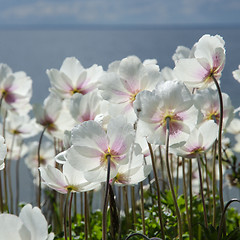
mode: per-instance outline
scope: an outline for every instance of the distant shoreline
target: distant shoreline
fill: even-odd
[[[226,30],[229,29],[240,29],[240,25],[238,24],[230,24],[232,25],[226,24],[192,24],[182,25],[183,24],[176,25],[178,24],[172,25],[160,25],[162,24],[156,25],[142,25],[138,24],[134,25],[121,25],[113,24],[115,25],[108,24],[110,25],[96,24],[79,25],[67,24],[32,24],[26,24],[24,25],[0,25],[0,30],[169,30],[190,29],[188,30],[195,29],[193,30],[200,29],[222,29]]]

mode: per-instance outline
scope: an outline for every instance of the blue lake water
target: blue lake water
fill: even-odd
[[[74,56],[78,58],[84,67],[88,67],[95,63],[101,65],[106,70],[109,63],[116,60],[119,60],[130,55],[136,55],[142,60],[149,58],[156,58],[161,69],[166,66],[173,67],[172,56],[178,45],[183,45],[191,48],[194,43],[204,34],[209,34],[213,35],[218,34],[222,36],[226,43],[226,64],[223,72],[221,85],[223,92],[229,94],[235,107],[240,106],[240,85],[232,76],[232,71],[236,69],[240,63],[240,28],[197,28],[162,28],[112,29],[60,29],[56,30],[46,29],[25,29],[0,30],[0,62],[8,64],[14,72],[22,70],[26,72],[33,80],[33,92],[32,103],[42,103],[44,99],[48,96],[48,89],[50,85],[48,78],[46,74],[46,69],[55,68],[59,69],[65,57]],[[25,177],[21,179],[21,191],[20,200],[30,202],[34,201],[34,197],[33,186],[31,182],[31,175],[23,164],[21,166],[21,174]]]

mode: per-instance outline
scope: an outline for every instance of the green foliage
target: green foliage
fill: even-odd
[[[208,229],[204,227],[202,200],[197,196],[193,196],[192,201],[192,227],[194,240],[216,240],[218,235],[218,227],[214,228],[211,224],[211,211],[212,198],[210,201],[206,201],[206,205],[208,214],[208,220],[209,224]],[[165,231],[166,240],[177,240],[178,238],[177,221],[171,193],[168,190],[161,194],[162,211]],[[111,234],[111,225],[110,210],[108,213],[108,240],[120,239],[123,240],[132,233],[143,233],[142,219],[140,212],[140,206],[137,205],[136,218],[136,222],[133,221],[133,214],[130,210],[128,218],[125,215],[121,214],[120,221],[121,236],[118,236],[118,233],[114,238]],[[146,197],[153,199],[154,203],[153,205],[150,201],[146,201],[144,206],[145,222],[146,235],[150,238],[156,237],[161,238],[161,232],[158,211],[157,200],[155,195],[151,196],[148,192]],[[240,214],[233,208],[228,208],[226,215],[226,227],[227,231],[226,236],[221,237],[221,240],[235,240],[240,239],[240,231],[239,227],[240,221]],[[89,239],[98,240],[102,239],[102,211],[96,211],[91,213],[89,218],[90,228]],[[72,233],[73,239],[84,239],[84,232],[85,224],[84,217],[79,214],[72,224]],[[185,205],[185,201],[183,195],[179,195],[177,199],[183,223],[183,240],[189,240],[188,224]],[[64,239],[64,233],[61,232],[55,236],[55,239],[61,240]],[[216,219],[217,226],[220,221],[220,214],[217,214]],[[217,213],[220,213],[220,208],[217,204]],[[188,209],[190,205],[190,199],[188,199]],[[136,236],[130,239],[140,239]]]

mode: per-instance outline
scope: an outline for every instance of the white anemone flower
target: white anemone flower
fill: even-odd
[[[180,143],[187,139],[191,130],[197,124],[199,115],[199,111],[193,106],[193,102],[192,97],[189,91],[183,83],[176,81],[168,81],[162,84],[159,84],[156,90],[152,92],[148,91],[144,91],[139,94],[138,95],[134,104],[135,111],[139,118],[138,128],[142,136],[146,136],[149,143],[160,145],[165,144],[166,132],[166,119],[169,118],[170,119],[169,144],[171,145]]]
[[[25,158],[25,163],[31,172],[34,178],[37,178],[38,176],[38,147],[39,143],[37,141],[33,141],[35,142],[30,143],[28,153],[26,157]],[[54,159],[55,153],[53,145],[53,143],[48,141],[44,141],[41,146],[40,157],[40,165],[41,167],[45,167],[48,165],[55,166],[55,162]]]
[[[32,208],[32,205],[28,204],[22,208],[19,217],[15,215],[3,213],[4,214],[0,214],[0,233],[1,231],[0,238],[2,240],[10,239],[19,240],[54,240],[54,233],[48,234],[48,224],[44,216],[41,212],[41,210],[37,207]]]
[[[31,119],[28,115],[19,116],[19,115],[13,112],[9,112],[7,115],[6,122],[6,129],[9,133],[13,135],[17,135],[22,138],[29,138],[34,136],[38,134],[40,130],[39,126],[36,122],[36,120],[35,118]]]
[[[8,65],[4,64],[0,64],[0,98],[4,101],[2,102],[3,106],[2,107],[7,109],[8,110],[14,111],[21,115],[28,113],[31,109],[31,105],[29,104],[31,96],[32,96],[32,79],[25,74],[27,73],[20,71],[22,72],[17,72],[13,73],[11,69]]]
[[[188,88],[205,88],[211,86],[214,82],[213,75],[217,81],[220,79],[225,63],[225,50],[224,46],[225,42],[219,35],[211,36],[206,34],[201,37],[198,42],[194,45],[193,52],[193,57],[187,58],[182,58],[177,61],[174,71],[179,80],[184,81]]]
[[[235,70],[232,72],[234,79],[238,81],[239,83],[240,81],[240,65],[239,65],[237,70]]]
[[[79,60],[74,57],[67,57],[63,62],[62,66],[61,66],[60,70],[54,69],[47,70],[47,74],[50,80],[51,86],[50,91],[58,95],[61,99],[70,98],[74,93],[78,93],[85,94],[97,88],[97,82],[99,78],[103,74],[103,70],[101,66],[94,65],[87,69],[84,68],[79,61]]]
[[[97,181],[102,182],[106,181],[107,173],[108,160],[110,156],[110,178],[114,178],[117,173],[119,165],[127,164],[129,159],[129,150],[133,142],[134,138],[134,132],[133,128],[131,124],[127,124],[126,119],[119,117],[115,119],[111,119],[109,123],[107,129],[107,133],[96,121],[88,121],[81,124],[72,129],[72,142],[73,146],[69,149],[67,151],[66,157],[72,166],[77,169],[84,172],[84,176],[88,181],[93,182]]]
[[[0,137],[0,170],[4,169],[5,165],[4,160],[6,156],[7,152],[7,146],[6,146],[4,138],[1,136]]]
[[[58,169],[49,165],[46,167],[40,167],[39,169],[41,173],[41,177],[43,180],[43,182],[51,188],[63,194],[67,194],[69,192],[67,191],[78,192],[83,192],[92,190],[99,187],[101,183],[91,183],[87,181],[84,177],[84,176],[83,172],[77,170],[70,165],[68,161],[66,161],[63,166],[63,172],[62,172]]]
[[[208,89],[199,90],[193,95],[194,103],[195,106],[202,112],[203,116],[203,121],[212,120],[213,120],[218,124],[219,124],[220,114],[220,109],[219,98],[217,90],[212,90],[214,89],[206,88]],[[223,128],[227,128],[230,123],[233,119],[234,115],[234,108],[231,103],[230,97],[225,93],[222,93],[223,103]]]
[[[197,127],[194,128],[191,132],[189,136],[189,137],[184,145],[178,148],[175,148],[170,150],[171,152],[183,157],[190,158],[197,158],[195,157],[199,154],[206,153],[213,144],[217,138],[218,134],[218,125],[212,120],[203,123]]]
[[[75,122],[70,113],[68,109],[68,104],[69,104],[67,100],[63,101],[57,96],[54,94],[50,94],[44,101],[43,106],[41,105],[34,105],[33,109],[35,117],[37,122],[45,128],[49,134],[57,138],[62,139],[63,139],[65,129],[66,130],[71,130],[75,124]]]
[[[228,133],[235,134],[240,134],[240,119],[238,118],[233,118],[233,119],[229,125],[226,130]]]
[[[73,117],[76,121],[76,122],[81,123],[85,121],[91,120],[95,120],[99,118],[99,116],[101,117],[103,122],[105,122],[108,117],[108,102],[104,100],[103,100],[101,96],[99,96],[97,91],[93,91],[84,95],[77,93],[72,96],[70,106],[70,112]]]
[[[236,142],[233,148],[234,151],[236,152],[240,152],[240,134],[236,134],[238,135],[235,135],[235,138]]]
[[[130,159],[128,164],[122,165],[119,166],[117,175],[111,180],[117,185],[133,185],[137,184],[142,181],[145,180],[152,170],[152,165],[144,160],[144,156],[143,154],[139,154],[139,149],[137,151],[135,146],[135,148],[131,155],[131,161]],[[141,148],[137,146],[139,145],[135,145],[139,148]]]
[[[160,74],[159,72],[159,68],[154,61],[147,61],[143,64],[138,57],[134,56],[130,56],[119,61],[114,62],[109,65],[108,72],[103,75],[100,79],[99,89],[101,90],[101,94],[103,98],[111,103],[109,112],[111,116],[115,116],[122,115],[126,116],[129,122],[134,123],[136,119],[133,107],[133,103],[138,93],[144,90],[153,90],[156,85],[159,81]]]

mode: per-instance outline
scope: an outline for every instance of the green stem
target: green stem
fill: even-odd
[[[212,176],[212,186],[213,202],[213,217],[212,221],[213,223],[213,227],[216,228],[216,168],[215,170],[216,162],[216,149],[217,141],[215,141],[213,148],[213,158],[212,167],[213,171]]]
[[[220,112],[219,123],[218,142],[218,152],[219,170],[219,192],[220,202],[221,212],[223,213],[224,208],[223,189],[223,181],[222,162],[222,137],[223,119],[223,100],[221,90],[219,85],[218,82],[214,76],[213,74],[212,76],[213,80],[216,86],[218,92],[219,100]],[[223,218],[224,226],[223,231],[225,235],[225,221]]]
[[[69,224],[69,236],[70,240],[72,240],[72,225],[71,216],[72,202],[73,197],[74,193],[72,191],[70,195],[69,206],[69,211],[68,209],[69,215],[68,214]]]
[[[124,240],[129,240],[131,238],[135,236],[139,236],[147,240],[152,240],[150,239],[155,240],[162,240],[159,238],[149,238],[146,236],[140,233],[134,233],[130,235]]]
[[[122,191],[123,189],[123,197],[124,201],[126,220],[126,229],[129,230],[130,224],[129,210],[128,197],[128,191],[127,186],[123,186]]]
[[[153,171],[156,185],[157,190],[157,194],[158,198],[157,197],[158,203],[158,213],[160,221],[161,230],[162,238],[164,240],[165,238],[164,224],[163,221],[162,212],[161,201],[160,190],[158,178],[157,172],[155,164],[154,156],[152,148],[150,143],[146,142],[148,143],[149,151],[150,149],[150,154],[152,162]]]
[[[11,176],[11,168],[12,158],[12,154],[14,146],[15,138],[15,134],[13,134],[11,146],[10,152],[10,156],[8,160],[8,169],[7,167],[8,181],[9,190],[10,198],[10,213],[13,213],[13,196]]]
[[[203,191],[202,177],[201,170],[200,158],[199,154],[197,154],[197,158],[198,168],[199,173],[200,189],[201,195],[203,207],[204,215],[204,223],[206,228],[208,228],[207,212],[206,209],[205,201]]]
[[[205,152],[204,154],[205,166],[206,174],[206,178],[207,190],[207,194],[209,205],[210,206],[211,206],[211,202],[210,191],[209,183],[208,172],[208,162],[207,157]],[[211,209],[209,206],[209,216],[211,216]]]
[[[66,200],[65,199],[64,214],[64,234],[65,240],[69,240],[67,238],[67,210],[68,200],[71,192],[70,188],[67,193]]]
[[[19,172],[20,164],[21,156],[22,146],[23,142],[21,142],[19,150],[18,159],[16,165],[16,206],[15,204],[16,210],[16,215],[18,215],[18,211],[19,195],[20,190],[19,177]]]
[[[6,156],[4,160],[5,166],[4,170],[3,168],[3,172],[4,188],[5,203],[5,207],[9,213],[8,202],[8,194],[7,179],[7,170],[8,162],[6,160]],[[3,138],[5,138],[6,132],[6,121],[7,113],[6,111],[4,117],[3,121],[2,134]]]
[[[40,136],[38,148],[37,155],[38,153],[38,170],[39,168],[41,164],[41,157],[40,152],[42,140],[44,133],[47,128],[48,127],[44,127],[44,128]],[[41,174],[39,169],[38,171],[39,177],[39,184],[38,191],[38,195],[37,200],[38,206],[41,210]]]
[[[145,223],[144,208],[144,199],[143,186],[143,182],[140,183],[141,197],[141,215],[142,221],[143,233],[145,236],[146,232],[145,227]]]
[[[84,192],[84,222],[85,222],[84,226],[84,230],[85,240],[88,240],[88,199],[87,192]]]
[[[136,212],[135,196],[135,187],[133,186],[131,186],[131,193],[132,207],[133,222],[133,229],[135,229],[135,223],[137,223]]]
[[[188,223],[189,235],[189,239],[192,240],[193,238],[192,232],[192,228],[190,218],[188,206],[188,203],[187,188],[185,176],[185,160],[183,157],[182,161],[182,165],[183,181],[183,186],[184,196],[185,204],[187,219]]]
[[[189,182],[189,187],[190,203],[190,219],[191,229],[192,227],[193,213],[192,208],[193,210],[193,201],[192,186],[192,159],[189,159],[188,173],[189,179],[188,178]]]
[[[166,159],[166,163],[168,179],[174,203],[176,212],[176,214],[178,222],[179,239],[181,240],[183,239],[182,236],[183,235],[182,230],[182,225],[180,211],[177,203],[177,199],[175,193],[172,179],[168,155],[169,155],[168,148],[169,150],[169,136],[170,122],[170,118],[168,117],[164,120],[166,120],[166,138],[165,142],[166,146],[166,153],[165,155]]]
[[[227,209],[230,205],[231,203],[236,202],[240,203],[240,200],[236,199],[233,199],[229,201],[226,205],[223,211],[221,218],[218,232],[218,236],[217,240],[221,240],[222,233],[224,226],[225,212],[226,214]]]
[[[4,211],[3,200],[2,185],[2,175],[0,170],[0,203],[1,213],[5,212]]]
[[[107,166],[107,174],[106,185],[105,194],[103,210],[102,221],[102,240],[107,240],[107,215],[108,199],[109,188],[110,174],[110,170],[111,170],[110,166],[111,160],[111,156],[107,156],[108,165]]]

